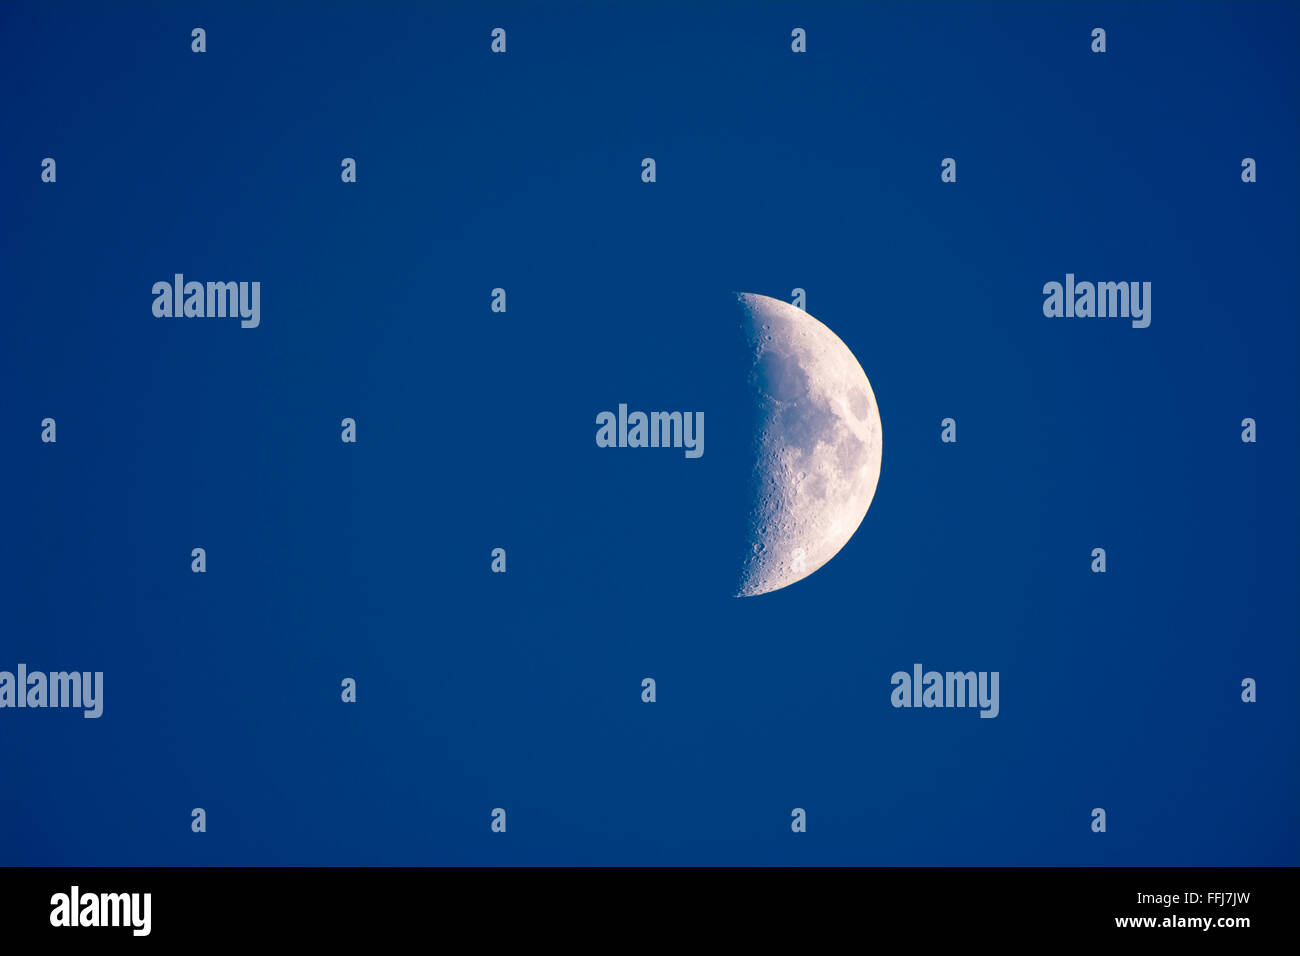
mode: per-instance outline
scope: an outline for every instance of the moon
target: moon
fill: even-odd
[[[814,573],[838,553],[860,526],[874,497],[881,468],[883,437],[877,402],[869,380],[852,352],[829,327],[792,305],[760,294],[739,294],[751,362],[749,384],[755,412],[748,525],[737,597],[753,596],[784,588]]]

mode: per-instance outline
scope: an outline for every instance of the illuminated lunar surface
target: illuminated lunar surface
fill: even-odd
[[[751,360],[749,382],[758,420],[754,438],[748,531],[737,597],[757,595],[783,588],[817,571],[841,550],[862,523],[876,491],[882,460],[882,426],[874,393],[863,369],[851,351],[826,325],[784,301],[749,293],[739,295]]]

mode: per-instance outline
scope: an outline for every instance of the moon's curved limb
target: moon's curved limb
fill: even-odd
[[[825,325],[786,302],[760,295],[739,294],[751,356],[750,387],[758,410],[754,440],[749,533],[736,597],[752,596],[783,588],[811,574],[837,554],[860,525],[876,492],[882,457],[882,427],[874,393],[863,369],[847,346]]]

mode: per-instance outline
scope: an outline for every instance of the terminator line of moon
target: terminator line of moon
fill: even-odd
[[[866,374],[849,348],[825,325],[787,302],[746,292],[739,297],[751,361],[749,384],[756,414],[747,532],[736,597],[747,597],[778,590],[809,576],[833,558],[860,527],[874,496],[880,475],[883,443],[882,426],[875,396]]]

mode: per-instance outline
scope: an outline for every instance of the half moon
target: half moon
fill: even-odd
[[[783,588],[812,574],[837,554],[860,526],[874,497],[881,468],[883,437],[878,407],[870,382],[853,353],[827,326],[787,302],[747,292],[739,295],[751,361],[749,384],[756,410],[748,530],[737,597],[752,596]]]

